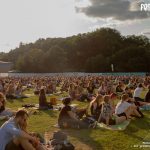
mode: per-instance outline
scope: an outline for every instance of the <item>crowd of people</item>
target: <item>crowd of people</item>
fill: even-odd
[[[11,101],[19,98],[25,98],[28,96],[24,94],[24,91],[33,90],[33,93],[39,97],[39,109],[49,109],[53,108],[53,103],[47,101],[47,95],[59,93],[60,95],[67,92],[68,96],[62,100],[63,105],[59,113],[58,120],[58,124],[60,128],[88,128],[95,125],[95,122],[102,122],[108,126],[122,123],[126,120],[130,120],[134,117],[139,119],[144,117],[144,116],[140,109],[141,106],[148,105],[150,104],[150,76],[94,76],[87,75],[89,76],[72,76],[40,77],[10,77],[0,78],[0,117],[5,117],[6,121],[9,117],[10,119],[3,124],[0,129],[0,150],[8,150],[13,148],[17,150],[24,149],[24,150],[45,149],[41,146],[38,138],[32,135],[26,130],[27,126],[27,121],[28,115],[26,111],[22,110],[14,111],[6,107],[6,99]],[[76,100],[82,102],[86,102],[88,105],[88,107],[82,108],[74,108],[70,105]],[[144,99],[140,96],[144,90],[146,94],[145,94]]]

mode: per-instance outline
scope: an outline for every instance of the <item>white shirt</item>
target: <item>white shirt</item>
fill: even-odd
[[[125,101],[122,102],[121,100],[117,105],[115,109],[115,114],[120,114],[124,112],[125,112],[125,111],[128,107],[132,105],[132,104],[129,103]]]
[[[134,90],[133,98],[134,97],[140,97],[141,95],[141,93],[143,89],[138,87]]]

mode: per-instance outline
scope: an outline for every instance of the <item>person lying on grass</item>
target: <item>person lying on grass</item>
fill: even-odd
[[[24,132],[24,127],[26,123],[28,117],[28,113],[24,110],[20,110],[16,113],[15,117],[10,119],[1,126],[0,131],[0,150],[34,150],[42,150],[41,145],[40,147],[39,142],[37,138],[28,134],[25,130]],[[35,146],[36,144],[36,147],[32,145],[33,142]]]
[[[129,99],[129,98],[128,94],[123,94],[121,97],[121,99],[118,103],[115,109],[115,114],[120,117],[123,116],[124,116],[128,119],[132,117],[130,116],[133,115],[140,118],[141,116],[142,118],[141,114],[137,111],[137,106],[134,104],[127,102]]]
[[[58,124],[60,127],[61,128],[86,128],[88,127],[86,123],[79,119],[78,118],[76,114],[76,112],[75,114],[72,110],[72,107],[70,106],[71,102],[71,98],[67,97],[68,98],[63,99],[63,101],[62,101],[64,106],[62,108],[60,111],[60,113],[58,119]]]
[[[6,105],[5,95],[4,97],[3,93],[0,93],[0,117],[5,117],[5,119],[9,119],[8,118],[13,116],[14,114],[15,116],[15,111],[9,110],[11,109],[6,108],[5,104]]]

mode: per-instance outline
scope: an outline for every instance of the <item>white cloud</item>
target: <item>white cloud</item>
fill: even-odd
[[[94,18],[113,18],[113,20],[118,20],[122,21],[129,20],[133,20],[149,18],[149,16],[147,12],[140,11],[140,9],[138,9],[138,5],[136,5],[136,2],[134,2],[127,0],[89,0],[91,3],[91,5],[84,7],[81,6],[75,9],[79,13],[83,13],[88,16]]]

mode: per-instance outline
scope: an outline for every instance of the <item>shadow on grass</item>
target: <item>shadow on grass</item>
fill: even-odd
[[[40,111],[45,113],[49,115],[51,117],[55,117],[55,118],[59,116],[57,114],[59,113],[53,110],[40,110]]]
[[[103,150],[103,148],[100,143],[100,142],[97,141],[93,139],[92,135],[91,137],[92,131],[95,129],[79,129],[81,130],[77,129],[62,129],[62,131],[66,133],[66,134],[72,138],[74,138],[78,140],[77,145],[77,149],[80,150]],[[88,147],[84,147],[85,144]],[[80,140],[81,144],[79,142]],[[74,143],[76,144],[75,141]],[[73,139],[72,141],[74,141]]]
[[[136,135],[135,135],[138,131],[142,129],[143,130],[148,131],[150,128],[150,122],[148,121],[148,117],[144,116],[146,117],[140,119],[132,120],[130,125],[128,126],[128,130],[125,130],[124,133],[132,137],[138,139],[136,140],[142,141],[143,139],[144,138]]]
[[[22,103],[26,101],[23,101],[27,98],[18,98],[16,99],[7,99],[8,102],[13,103],[17,101],[22,102]]]

